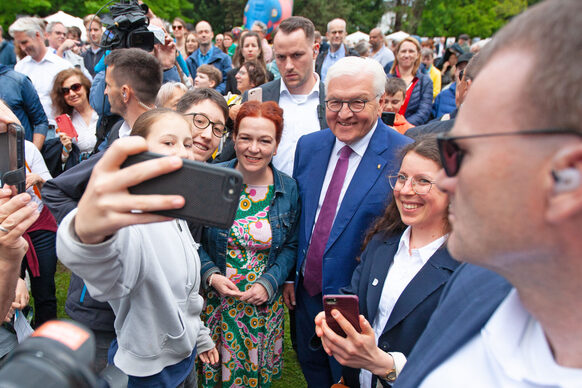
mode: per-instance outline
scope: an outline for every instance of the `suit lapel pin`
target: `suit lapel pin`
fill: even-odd
[[[378,279],[376,278],[375,277],[372,283],[372,286],[376,286],[378,283]]]
[[[381,169],[381,164],[378,164],[377,167],[377,169]]]

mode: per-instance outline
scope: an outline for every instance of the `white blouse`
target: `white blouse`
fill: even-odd
[[[91,119],[89,125],[87,125],[80,113],[73,109],[72,122],[74,127],[78,134],[78,140],[73,140],[79,148],[81,153],[91,152],[94,148],[97,140],[96,135],[96,128],[99,116],[93,109]]]

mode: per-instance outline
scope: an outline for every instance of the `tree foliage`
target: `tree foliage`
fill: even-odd
[[[527,0],[428,0],[425,5],[417,28],[410,28],[409,31],[425,36],[457,36],[462,33],[466,33],[472,36],[487,37],[492,35],[513,17],[527,8],[528,4]]]

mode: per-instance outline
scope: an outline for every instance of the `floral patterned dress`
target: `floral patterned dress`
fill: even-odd
[[[203,363],[201,383],[203,387],[214,387],[222,380],[222,387],[270,387],[272,380],[280,378],[282,372],[283,330],[284,314],[282,294],[277,295],[274,302],[256,306],[231,297],[223,298],[213,289],[208,294],[206,310],[203,317],[211,333],[213,341],[219,345],[221,364],[215,367]],[[265,271],[271,245],[272,234],[268,216],[269,208],[274,192],[273,185],[265,186],[250,186],[244,185],[234,223],[230,230],[227,247],[226,276],[242,291],[248,290]]]

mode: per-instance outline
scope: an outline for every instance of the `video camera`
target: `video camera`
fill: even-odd
[[[121,48],[139,48],[149,52],[153,50],[155,41],[154,38],[154,33],[148,30],[149,20],[146,15],[149,9],[146,4],[138,4],[137,0],[123,0],[114,4],[109,7],[109,13],[101,16],[102,23],[106,26],[106,30],[103,35],[100,45],[102,49],[111,50]],[[110,1],[104,7],[111,3]],[[99,14],[101,10],[96,13]]]
[[[79,323],[66,320],[50,321],[44,324],[6,356],[0,368],[0,387],[5,388],[30,388],[34,387],[53,388],[119,388],[127,386],[127,376],[114,366],[109,366],[103,370],[99,376],[95,375],[91,369],[95,358],[95,338],[91,331]]]

